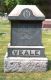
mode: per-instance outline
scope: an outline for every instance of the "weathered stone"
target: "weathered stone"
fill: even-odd
[[[18,58],[13,57],[15,58],[11,57],[6,57],[9,55],[5,54],[7,55],[4,60],[4,72],[14,72],[12,71],[19,72],[25,72],[38,71],[46,71],[47,70],[48,60],[48,59],[43,57],[39,58],[35,57],[37,58],[32,57],[34,58],[28,58],[24,57],[26,58],[22,57],[16,57]]]

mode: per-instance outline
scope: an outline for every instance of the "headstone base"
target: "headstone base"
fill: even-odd
[[[40,57],[36,58],[38,57],[33,58],[35,57],[30,58],[20,57],[8,57],[8,56],[7,52],[4,59],[4,72],[31,72],[32,71],[33,72],[38,71],[36,72],[41,71],[39,72],[44,71],[46,71],[47,70],[48,60],[46,57]]]

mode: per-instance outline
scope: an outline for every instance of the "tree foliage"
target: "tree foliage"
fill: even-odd
[[[43,12],[44,13],[46,14],[48,10],[48,0],[0,0],[0,11],[3,12],[7,12],[7,13],[11,12],[11,11],[17,4],[28,5],[37,5]]]
[[[17,5],[17,0],[4,0],[4,6],[5,12],[9,12],[8,13]]]
[[[47,2],[47,0],[19,0],[19,4],[21,4],[25,5],[23,4],[28,5],[26,4],[35,5],[33,4],[37,5],[40,5],[48,3]]]
[[[0,10],[2,13],[3,9],[3,4],[4,0],[0,0]]]

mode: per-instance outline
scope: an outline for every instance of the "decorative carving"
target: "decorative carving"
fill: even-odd
[[[12,55],[15,56],[23,56],[21,57],[26,56],[40,56],[40,50],[12,50]]]
[[[23,11],[23,15],[25,18],[29,18],[30,16],[30,11],[27,9]]]

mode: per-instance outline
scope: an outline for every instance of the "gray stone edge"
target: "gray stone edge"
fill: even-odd
[[[11,46],[9,42],[8,47],[9,48],[46,48],[43,46]]]
[[[8,19],[11,20],[23,20],[27,21],[25,20],[32,21],[34,20],[39,21],[37,20],[41,21],[44,21],[45,19],[45,17],[34,17],[31,19],[27,18],[29,19],[23,18],[22,18],[15,16],[8,16]]]

